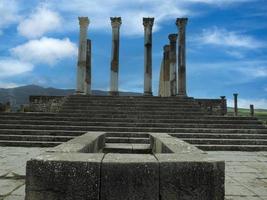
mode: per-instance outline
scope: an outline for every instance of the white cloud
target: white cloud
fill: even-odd
[[[57,13],[48,9],[46,6],[41,6],[36,9],[34,13],[33,13],[27,18],[21,21],[17,29],[20,34],[28,38],[37,38],[43,36],[45,33],[53,31],[59,29],[61,26],[62,21],[60,15]]]
[[[247,99],[239,98],[238,101],[238,107],[241,108],[246,108],[248,109],[251,104],[253,104],[255,109],[267,109],[267,99]],[[227,100],[229,101],[227,102],[229,107],[234,107],[234,103],[233,99],[229,99],[231,100]]]
[[[16,0],[0,0],[0,10],[1,16],[0,25],[0,29],[4,28],[18,21],[19,17],[18,12],[19,12],[19,8],[18,3]],[[1,29],[0,31],[1,33]]]
[[[25,73],[30,71],[35,67],[30,63],[21,61],[9,58],[5,58],[7,59],[0,59],[0,77],[9,77],[14,76]]]
[[[43,37],[39,40],[31,40],[24,44],[18,46],[10,50],[13,56],[17,57],[21,60],[34,63],[42,63],[52,65],[56,64],[59,61],[64,59],[73,57],[77,55],[77,46],[73,43],[67,38],[63,39],[59,39]]]
[[[213,27],[215,28],[203,30],[202,34],[198,39],[197,37],[197,41],[201,43],[215,45],[229,47],[252,49],[254,49],[261,48],[267,46],[264,43],[250,36],[231,31],[229,31],[225,29],[220,29],[216,27]]]

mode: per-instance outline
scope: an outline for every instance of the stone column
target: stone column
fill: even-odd
[[[79,45],[78,56],[77,79],[77,83],[76,94],[84,94],[85,92],[84,83],[85,79],[86,63],[87,42],[87,31],[89,24],[90,21],[89,21],[88,17],[79,17],[80,33]]]
[[[186,26],[188,19],[186,18],[177,18],[176,23],[177,26],[179,30],[178,39],[178,80],[178,96],[186,97],[187,96],[186,87]]]
[[[177,45],[176,47],[177,36],[179,35],[175,34],[171,34],[168,36],[170,43],[170,50],[169,54],[170,68],[170,96],[176,96],[177,94],[177,78],[176,73],[177,75],[176,66],[176,51]]]
[[[237,116],[238,114],[238,99],[237,101],[238,94],[236,93],[232,94],[234,95],[234,115]]]
[[[152,29],[154,22],[154,18],[143,18],[144,32],[144,48],[145,46],[144,53],[144,95],[151,96],[152,94]]]
[[[85,80],[84,84],[85,82],[84,90],[85,88],[85,93],[91,95],[91,40],[89,39],[87,40],[87,44],[86,61],[86,67]]]
[[[254,105],[251,104],[250,107],[250,114],[252,118],[254,115]]]
[[[169,45],[165,45],[164,48],[163,69],[163,80],[164,90],[164,94],[163,96],[165,97],[169,97],[171,92],[170,89],[170,58],[169,60],[170,56],[170,47]]]
[[[221,115],[223,115],[227,114],[227,102],[225,96],[220,96],[221,100]]]
[[[111,69],[110,88],[110,95],[114,96],[119,95],[118,86],[118,81],[119,63],[119,45],[120,27],[122,22],[121,21],[121,17],[111,17],[112,35],[112,44],[111,63]]]

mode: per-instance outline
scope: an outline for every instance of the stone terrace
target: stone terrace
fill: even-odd
[[[131,134],[153,132],[167,133],[181,139],[198,147],[203,150],[215,150],[262,151],[267,150],[267,127],[254,117],[239,117],[215,115],[208,115],[206,111],[201,109],[197,102],[192,98],[164,97],[121,97],[107,96],[103,97],[93,96],[81,96],[77,95],[68,97],[59,113],[0,113],[0,145],[7,146],[52,147],[67,141],[88,131],[103,131],[119,135],[124,134]],[[115,141],[109,140],[114,143]]]

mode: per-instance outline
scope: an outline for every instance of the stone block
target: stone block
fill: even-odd
[[[50,150],[47,151],[52,152],[66,152],[64,153],[71,152],[92,153],[97,153],[98,151],[104,147],[105,141],[105,132],[95,132],[91,131],[84,134],[82,135],[73,139],[54,148]]]
[[[225,165],[223,161],[209,161],[204,155],[192,154],[186,154],[182,155],[174,154],[157,154],[155,155],[159,162],[160,168],[160,192],[161,200],[217,200],[224,200],[224,195]]]
[[[104,154],[92,154],[70,153],[55,153],[51,154],[45,154],[27,162],[26,177],[26,200],[64,200],[83,200],[87,199],[94,200],[99,200],[100,178],[100,172],[101,164]]]
[[[103,160],[102,164],[101,175],[101,200],[142,200],[140,199],[149,200],[159,200],[159,166],[157,161],[154,156],[146,154],[107,154]]]

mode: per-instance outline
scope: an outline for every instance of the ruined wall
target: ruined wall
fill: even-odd
[[[29,97],[30,107],[30,112],[58,112],[60,109],[62,105],[65,101],[67,97],[65,96],[31,96]]]
[[[224,98],[220,98],[222,99],[195,99],[204,111],[205,110],[208,114],[215,115],[223,115],[227,114],[227,100]]]

